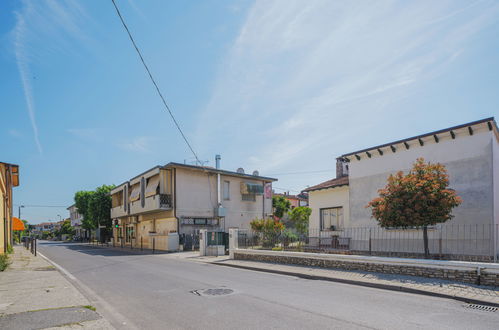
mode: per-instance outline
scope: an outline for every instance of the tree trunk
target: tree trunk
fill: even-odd
[[[427,226],[423,226],[423,230],[424,248],[425,258],[428,259],[430,255],[429,255],[428,238]]]

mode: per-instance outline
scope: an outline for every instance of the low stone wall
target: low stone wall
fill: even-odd
[[[290,252],[253,250],[248,250],[238,249],[234,251],[234,259],[268,262],[272,263],[287,264],[328,268],[333,268],[347,270],[356,270],[382,273],[408,275],[442,279],[491,286],[499,286],[499,264],[493,264],[475,263],[444,261],[416,260],[404,259],[372,257],[362,256],[328,255],[320,254]]]

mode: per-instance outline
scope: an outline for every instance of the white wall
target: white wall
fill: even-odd
[[[343,207],[344,221],[344,226],[346,227],[350,226],[350,221],[349,190],[349,186],[341,186],[322,190],[318,190],[309,192],[309,206],[312,210],[309,225],[310,231],[312,235],[320,229],[320,209],[334,207]]]
[[[371,218],[370,210],[365,208],[368,202],[378,195],[377,190],[385,186],[387,177],[392,173],[402,170],[407,172],[418,157],[424,157],[426,161],[443,163],[447,168],[450,178],[450,187],[456,190],[458,195],[463,199],[463,203],[453,211],[455,218],[447,223],[452,224],[492,224],[494,215],[493,176],[494,167],[492,153],[493,142],[495,137],[493,132],[483,128],[474,130],[474,135],[470,136],[464,129],[457,132],[456,139],[452,139],[449,133],[439,135],[439,143],[435,143],[433,137],[425,137],[425,146],[420,146],[417,140],[411,141],[409,151],[401,144],[396,146],[398,150],[394,153],[388,148],[383,149],[383,156],[379,155],[377,151],[371,151],[372,157],[368,158],[366,154],[358,154],[362,157],[360,161],[351,156],[350,169],[350,218],[352,226],[361,227],[376,225],[376,221]],[[497,177],[497,166],[495,170]]]
[[[179,219],[182,217],[195,218],[193,217],[206,218],[211,218],[215,217],[214,210],[217,206],[217,178],[216,174],[212,173],[180,168],[176,168],[176,215]],[[265,195],[256,195],[256,201],[242,201],[242,197],[240,191],[240,182],[248,182],[257,183],[263,185],[263,181],[224,175],[221,175],[221,202],[226,211],[225,221],[221,221],[220,226],[222,230],[228,231],[228,227],[249,228],[250,221],[257,217],[260,218],[270,215],[272,211],[272,198],[265,198]],[[223,200],[223,181],[230,181],[230,200]],[[181,232],[189,231],[185,225],[181,225]],[[189,225],[190,229],[199,229],[204,227]]]

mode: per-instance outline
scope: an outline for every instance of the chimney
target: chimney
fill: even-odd
[[[221,156],[217,154],[215,157],[216,165],[216,169],[220,169],[220,164]]]
[[[348,176],[348,169],[347,160],[346,160],[343,158],[339,157],[338,159],[337,157],[336,168],[336,178],[339,178],[344,176]]]

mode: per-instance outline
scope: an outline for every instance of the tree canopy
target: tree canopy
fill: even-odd
[[[462,201],[455,191],[449,188],[449,178],[445,166],[439,163],[432,164],[419,157],[406,175],[401,171],[394,175],[389,176],[387,185],[378,191],[380,196],[375,198],[366,206],[371,208],[373,217],[378,221],[381,227],[423,227],[424,234],[425,256],[429,253],[428,249],[427,226],[445,222],[453,217],[451,212],[453,208],[458,206]]]
[[[272,205],[274,209],[274,216],[275,216],[280,219],[287,213],[291,206],[291,204],[289,200],[288,200],[283,196],[273,196],[272,203]]]
[[[86,229],[94,229],[99,226],[106,226],[107,228],[111,228],[112,224],[110,213],[111,207],[111,197],[109,193],[116,186],[112,185],[103,185],[92,191],[78,191],[75,195],[75,205],[79,213],[83,216],[82,227]]]
[[[312,210],[308,207],[304,206],[300,206],[293,209],[289,212],[289,218],[290,220],[297,232],[303,235],[307,233],[308,231],[309,224],[309,220]]]

